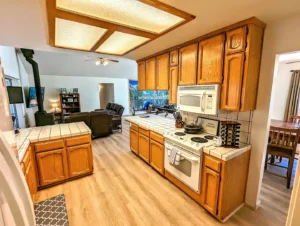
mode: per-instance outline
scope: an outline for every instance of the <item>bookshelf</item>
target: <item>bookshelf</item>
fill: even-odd
[[[67,93],[65,94],[60,94],[61,111],[62,117],[63,118],[70,115],[70,113],[73,113],[80,112],[80,94],[78,93]]]

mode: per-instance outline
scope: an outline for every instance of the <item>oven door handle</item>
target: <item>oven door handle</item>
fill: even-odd
[[[200,163],[200,159],[192,157],[189,157],[183,154],[183,153],[179,154],[186,159],[187,159],[191,161]]]

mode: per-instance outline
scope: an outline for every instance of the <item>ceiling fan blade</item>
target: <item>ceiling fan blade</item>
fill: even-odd
[[[120,61],[111,59],[106,59],[106,61],[114,62],[118,63]]]
[[[286,64],[291,64],[300,62],[300,61],[295,61],[291,62],[287,62]]]

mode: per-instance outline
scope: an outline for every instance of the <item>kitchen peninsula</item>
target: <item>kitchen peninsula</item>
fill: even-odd
[[[147,118],[136,116],[125,117],[125,120],[130,123],[130,149],[133,152],[162,175],[178,187],[213,215],[221,221],[225,221],[244,205],[245,194],[251,145],[247,145],[236,148],[214,147],[211,141],[207,140],[203,145],[190,140],[192,136],[203,137],[208,134],[189,135],[183,133],[183,129],[176,129],[174,119],[151,115]],[[178,149],[177,155],[180,156],[180,164],[170,164],[168,158],[173,147]]]
[[[39,189],[40,189],[61,183],[68,180],[91,174],[93,171],[93,161],[91,139],[91,132],[84,122],[76,122],[78,123],[61,124],[50,126],[36,127],[24,129],[21,129],[19,133],[15,135],[10,132],[4,134],[12,148],[16,148],[20,164],[28,185],[32,197]]]

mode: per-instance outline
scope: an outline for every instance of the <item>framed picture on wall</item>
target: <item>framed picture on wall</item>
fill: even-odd
[[[67,89],[65,88],[61,88],[61,92],[62,94],[66,94],[67,93]]]
[[[76,94],[78,93],[78,88],[73,88],[73,93]]]

